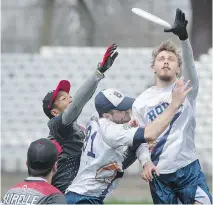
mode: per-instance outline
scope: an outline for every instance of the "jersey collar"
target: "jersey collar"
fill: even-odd
[[[35,177],[29,176],[31,177],[28,177],[24,180],[27,181],[42,181],[47,182],[47,180],[41,177]]]

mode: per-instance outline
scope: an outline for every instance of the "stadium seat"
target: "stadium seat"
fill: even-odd
[[[48,136],[47,119],[42,109],[42,100],[46,93],[55,88],[58,82],[62,79],[66,79],[70,80],[72,87],[70,92],[73,96],[77,90],[88,76],[94,71],[103,54],[106,50],[102,48],[72,48],[44,48],[41,54],[1,54],[2,88],[2,135],[1,139],[2,149],[2,169],[9,171],[26,170],[25,161],[27,148],[32,140],[42,137]],[[131,49],[119,48],[119,57],[115,62],[112,68],[106,73],[105,78],[99,85],[95,94],[105,88],[113,87],[120,90],[128,96],[136,97],[147,88],[154,85],[155,80],[150,65],[152,48]],[[212,58],[211,60],[212,48],[208,53],[201,56],[199,60],[196,64],[200,85],[200,90],[197,99],[197,120],[196,137],[195,137],[198,154],[201,164],[207,173],[211,174],[212,159],[210,153],[212,150],[211,146],[212,134],[212,115],[211,117],[212,106],[211,102],[212,98],[211,92],[212,76]],[[94,95],[84,108],[80,117],[78,123],[85,126],[91,114],[95,112],[94,103]],[[132,174],[140,172],[140,166],[138,162],[129,169],[128,173]],[[18,151],[14,154],[14,150]],[[7,159],[10,155],[10,160]]]

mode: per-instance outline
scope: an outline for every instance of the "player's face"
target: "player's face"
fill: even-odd
[[[54,110],[54,115],[60,114],[61,112],[65,112],[64,111],[71,102],[72,104],[72,98],[69,93],[68,93],[64,91],[59,91],[59,92],[54,102],[54,107],[53,112]]]
[[[177,56],[173,53],[169,51],[161,51],[157,56],[156,58],[152,69],[154,73],[155,73],[157,78],[162,81],[171,82],[176,80],[177,73],[178,75],[180,71],[180,67],[178,65],[178,60]]]
[[[111,117],[110,115],[110,119],[114,122],[118,124],[122,124],[130,121],[131,120],[130,111],[131,110],[124,111],[112,110],[110,113]]]

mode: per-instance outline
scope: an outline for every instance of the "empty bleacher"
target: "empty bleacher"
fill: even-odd
[[[59,48],[53,49],[43,48],[40,54],[1,54],[1,74],[2,78],[1,85],[2,100],[1,109],[2,114],[1,118],[2,126],[1,138],[2,152],[1,159],[3,171],[11,172],[18,171],[26,171],[26,151],[30,142],[36,138],[45,137],[49,134],[47,126],[48,119],[43,112],[42,107],[42,100],[46,93],[55,88],[58,82],[62,79],[70,80],[72,86],[70,94],[74,95],[77,90],[88,76],[95,70],[99,61],[100,61],[105,50],[104,48],[74,48]],[[150,65],[152,48],[125,49],[119,48],[119,55],[113,66],[105,75],[105,79],[100,82],[96,93],[105,88],[113,87],[132,97],[136,97],[142,92],[150,86],[154,84],[154,77]],[[211,175],[212,163],[212,64],[212,48],[208,54],[202,55],[196,65],[200,83],[200,88],[197,100],[197,113],[196,144],[202,167],[207,174]],[[91,114],[95,112],[94,103],[94,96],[85,107],[78,121],[80,124],[85,125]],[[128,171],[130,173],[137,173],[140,169],[139,164],[135,163]]]

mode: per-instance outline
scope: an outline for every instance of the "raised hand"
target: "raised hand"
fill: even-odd
[[[187,29],[186,29],[188,22],[185,18],[185,13],[183,13],[179,8],[177,9],[176,10],[176,15],[174,23],[171,29],[164,29],[164,32],[171,32],[178,36],[180,40],[186,40],[188,37]]]
[[[185,84],[184,81],[184,77],[182,76],[176,83],[175,87],[173,88],[172,97],[172,101],[171,103],[178,107],[180,107],[184,101],[186,97],[188,94],[192,89],[191,86],[189,89],[188,86],[190,82],[190,80],[188,80]]]
[[[108,47],[107,51],[106,51],[104,56],[102,62],[98,64],[98,70],[102,73],[103,73],[111,67],[115,59],[118,55],[118,54],[117,50],[115,53],[115,51],[117,47],[117,46],[115,43],[113,44],[112,45]]]

